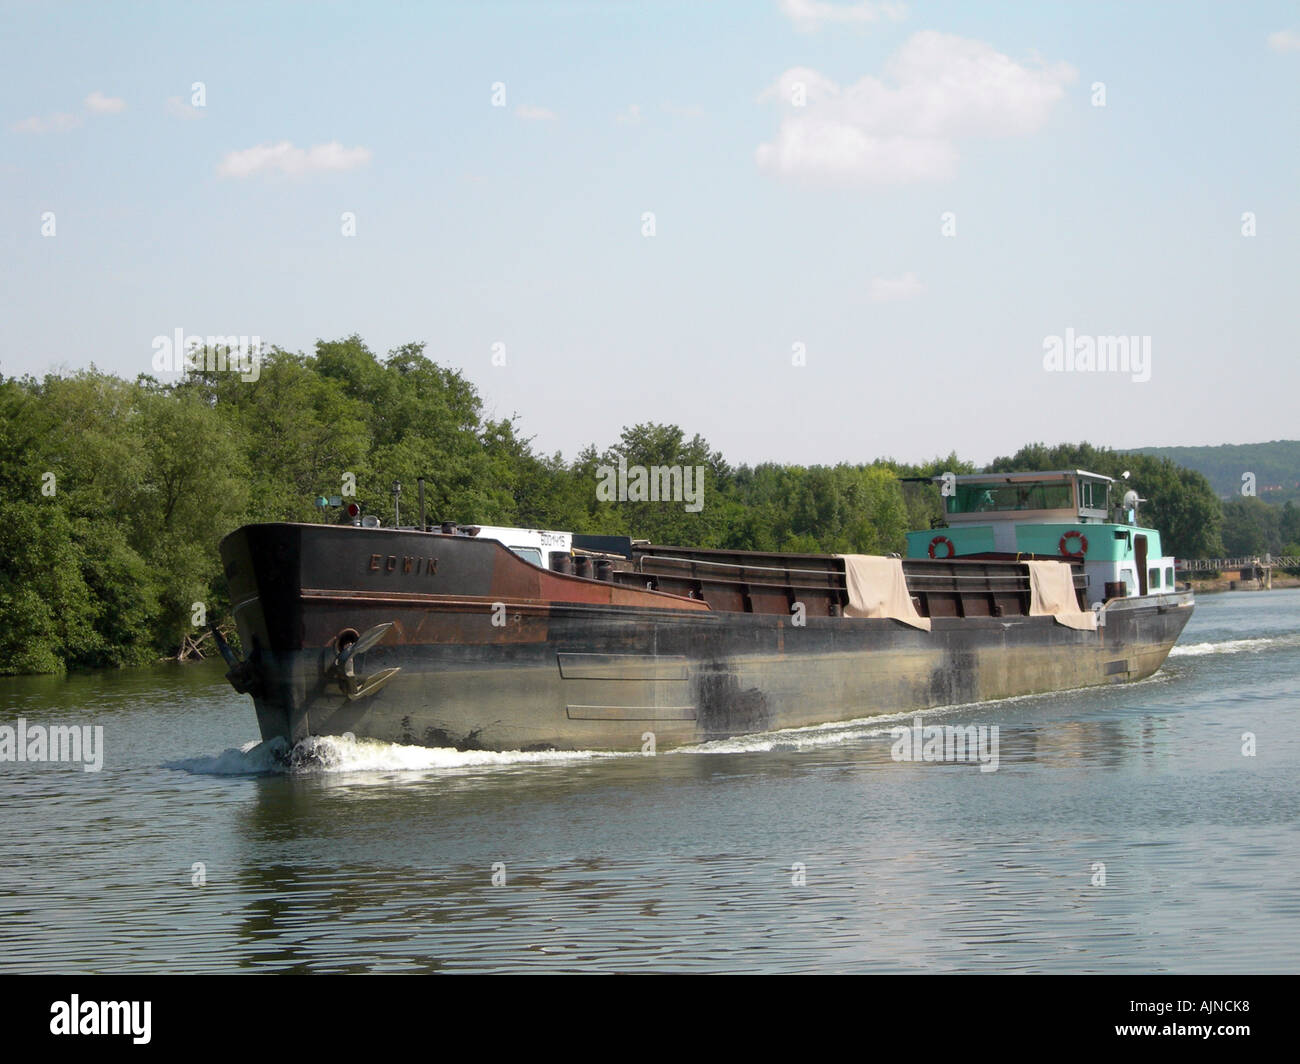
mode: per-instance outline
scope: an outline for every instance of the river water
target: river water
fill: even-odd
[[[102,770],[69,763],[0,762],[0,971],[43,973],[553,971],[665,971],[1294,972],[1300,969],[1300,589],[1206,595],[1162,672],[1138,684],[963,706],[927,714],[924,723],[998,726],[999,768],[893,760],[895,719],[780,733],[657,755],[476,754],[331,740],[319,744],[324,764],[288,771],[259,749],[252,707],[210,663],[57,678],[0,678],[0,724],[103,726]]]

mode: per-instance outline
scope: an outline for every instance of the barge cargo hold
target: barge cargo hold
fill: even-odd
[[[511,530],[397,528],[282,523],[247,525],[224,539],[221,552],[245,659],[223,645],[235,689],[252,694],[263,739],[350,734],[398,743],[490,750],[643,750],[649,732],[657,749],[739,735],[968,702],[1137,680],[1157,672],[1191,615],[1192,595],[1174,586],[1154,530],[1143,529],[1109,509],[1108,478],[1072,471],[997,482],[1011,493],[980,490],[949,502],[949,524],[908,543],[916,557],[896,558],[701,550],[546,532],[554,551],[512,542]],[[1057,552],[1000,550],[1008,536],[1060,543]],[[982,516],[962,521],[962,499]],[[1141,553],[1142,580],[1131,563]]]

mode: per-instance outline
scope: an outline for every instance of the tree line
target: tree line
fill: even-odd
[[[429,519],[627,535],[659,542],[728,549],[877,554],[904,550],[907,530],[929,528],[942,518],[938,489],[900,479],[979,471],[954,453],[919,464],[886,459],[831,466],[731,465],[698,434],[689,437],[677,426],[648,423],[628,427],[604,450],[591,444],[571,459],[537,452],[515,419],[489,419],[475,388],[458,371],[438,365],[414,342],[378,358],[356,335],[317,343],[312,354],[267,349],[255,384],[234,374],[200,369],[169,385],[143,374],[132,382],[97,370],[0,380],[0,674],[59,672],[66,669],[142,664],[174,652],[201,614],[222,618],[229,608],[217,550],[221,537],[248,522],[335,520],[315,499],[341,495],[347,474],[356,481],[356,499],[391,525],[393,481],[410,488],[425,474]],[[1082,468],[1117,476],[1127,468],[1147,503],[1144,521],[1162,530],[1167,551],[1189,557],[1219,556],[1238,534],[1205,478],[1164,458],[1114,452],[1084,443],[1050,448],[1035,443],[989,465],[989,471]],[[704,504],[696,511],[660,501],[611,501],[595,487],[622,458],[624,465],[704,467]],[[1272,524],[1255,520],[1266,540],[1300,536],[1292,510]],[[413,496],[403,494],[404,522],[413,520]]]

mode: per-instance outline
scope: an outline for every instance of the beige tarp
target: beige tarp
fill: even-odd
[[[843,614],[851,618],[892,618],[926,631],[931,631],[931,621],[917,614],[905,579],[901,559],[867,555],[842,555],[846,573],[849,602]]]
[[[1028,561],[1031,593],[1030,616],[1052,615],[1059,623],[1078,630],[1097,630],[1096,613],[1079,609],[1073,583],[1073,567],[1069,564],[1053,561]]]

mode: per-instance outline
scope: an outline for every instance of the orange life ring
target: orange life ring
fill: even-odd
[[[930,558],[937,560],[945,560],[955,556],[955,547],[951,540],[945,536],[940,535],[933,538],[929,544],[928,553]],[[936,558],[935,548],[941,544],[945,544],[947,548],[947,553],[941,558]]]
[[[1088,550],[1088,542],[1086,536],[1079,530],[1070,530],[1061,536],[1058,545],[1059,553],[1066,557],[1083,558]],[[1068,550],[1067,541],[1073,538],[1077,538],[1079,542],[1079,549],[1075,551]]]

